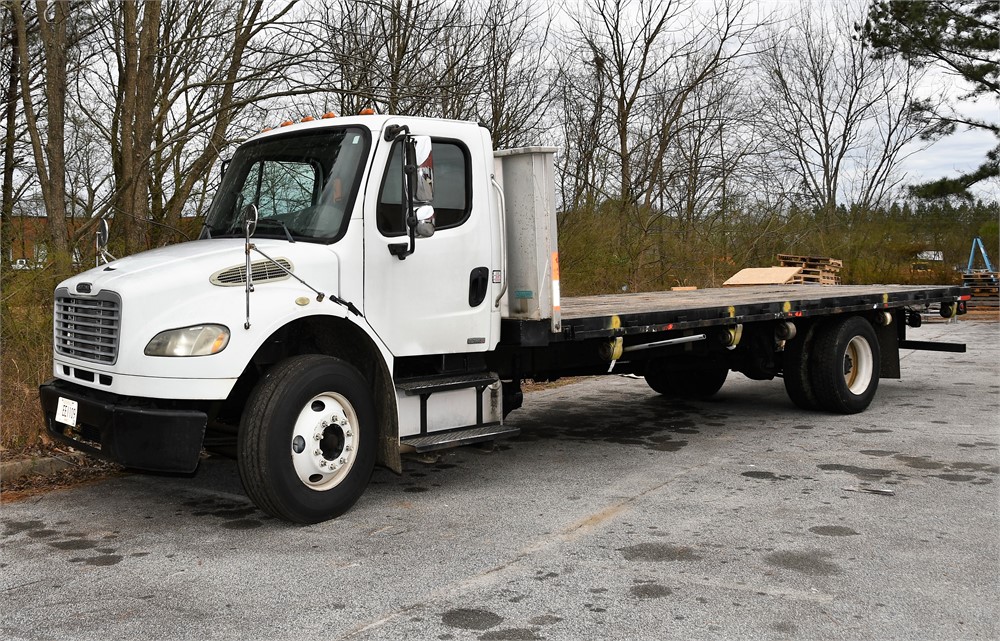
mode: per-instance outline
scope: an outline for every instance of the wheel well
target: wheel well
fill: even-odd
[[[260,377],[273,365],[289,357],[304,354],[322,354],[342,359],[357,368],[368,382],[375,408],[378,433],[377,463],[399,473],[401,469],[398,442],[398,421],[395,403],[395,393],[391,375],[379,350],[369,336],[360,328],[346,319],[326,316],[315,316],[295,320],[273,333],[256,352],[234,388],[229,401],[242,410],[250,394]]]

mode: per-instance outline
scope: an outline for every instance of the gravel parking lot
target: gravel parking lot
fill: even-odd
[[[804,413],[787,401],[781,381],[753,382],[735,374],[712,402],[673,403],[655,395],[642,380],[622,377],[591,379],[526,395],[525,408],[509,416],[523,434],[491,449],[468,447],[408,463],[402,477],[377,469],[369,490],[349,513],[335,521],[303,528],[263,517],[241,492],[234,461],[210,457],[192,478],[131,475],[1,505],[0,587],[5,591],[0,627],[4,639],[324,639],[1000,639],[1000,499],[1000,325],[991,322],[927,323],[910,337],[969,343],[966,355],[903,351],[903,380],[883,380],[872,408],[857,416]]]

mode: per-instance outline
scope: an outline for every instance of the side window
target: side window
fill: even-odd
[[[435,228],[440,230],[456,227],[467,221],[471,208],[471,192],[469,180],[469,158],[465,147],[456,142],[434,141],[432,151],[434,166],[434,198],[432,205],[435,211]],[[395,143],[382,184],[377,211],[377,227],[384,236],[398,236],[406,233],[401,171],[401,161],[402,143]]]

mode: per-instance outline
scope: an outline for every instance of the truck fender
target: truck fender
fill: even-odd
[[[350,317],[323,315],[314,315],[296,319],[276,330],[260,345],[251,362],[259,367],[247,369],[254,370],[270,366],[289,357],[313,353],[331,356],[344,360],[358,369],[368,382],[375,405],[377,428],[377,445],[376,462],[398,474],[402,472],[399,445],[396,399],[391,371],[391,356],[366,327],[353,321]]]

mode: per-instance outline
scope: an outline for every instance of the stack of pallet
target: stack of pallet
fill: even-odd
[[[777,258],[780,264],[776,266],[764,268],[745,268],[723,283],[725,287],[760,285],[803,284],[838,285],[842,282],[839,273],[844,261],[833,258],[779,254]]]
[[[983,309],[996,308],[1000,307],[1000,297],[998,272],[982,271],[968,271],[963,274],[963,286],[971,288],[972,292],[972,298],[968,304],[970,308]]]
[[[800,271],[791,282],[798,284],[838,285],[842,283],[839,273],[843,266],[842,260],[825,257],[806,256],[778,254],[777,258],[781,267],[798,267]]]

